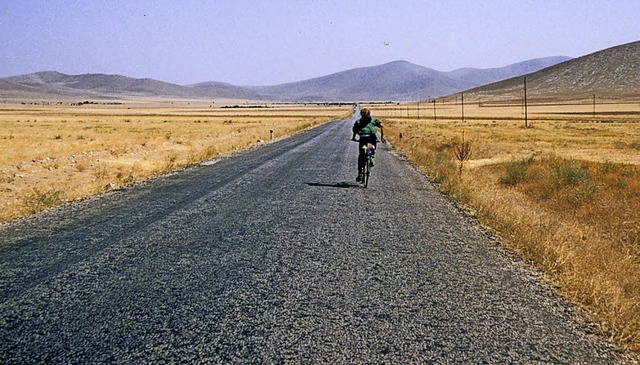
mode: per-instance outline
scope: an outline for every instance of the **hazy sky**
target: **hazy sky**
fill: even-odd
[[[640,39],[640,0],[440,0],[436,1],[388,0],[222,0],[214,1],[192,0],[143,1],[129,0],[0,0],[0,77],[50,70],[71,74],[98,73],[118,74],[139,78],[146,77],[185,85],[205,81],[219,81],[242,85],[270,85],[322,76],[352,68],[377,65],[396,60],[405,60],[441,71],[448,71],[462,67],[498,67],[533,58],[562,55],[576,57],[606,48]]]

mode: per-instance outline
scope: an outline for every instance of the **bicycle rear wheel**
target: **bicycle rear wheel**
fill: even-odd
[[[367,156],[364,167],[363,182],[364,189],[365,188],[367,188],[370,174],[370,169],[371,157],[369,156]]]

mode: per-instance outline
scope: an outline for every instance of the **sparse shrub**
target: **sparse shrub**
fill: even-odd
[[[102,165],[95,167],[94,175],[97,181],[98,180],[103,180],[107,178],[108,176],[108,170],[106,166]]]
[[[178,158],[176,155],[172,155],[168,157],[165,163],[164,170],[165,171],[172,171],[176,166],[176,162]]]
[[[527,170],[533,161],[533,159],[523,159],[507,162],[504,166],[504,174],[499,181],[504,185],[512,186],[517,184],[521,182],[525,179]]]
[[[602,164],[600,169],[602,173],[606,173],[605,174],[610,172],[614,169],[615,165],[610,161],[607,161]]]
[[[588,166],[583,166],[573,159],[566,159],[551,155],[535,163],[533,162],[529,163],[526,169],[524,179],[517,182],[523,183],[523,189],[528,195],[537,197],[542,200],[553,199],[559,202],[564,201],[572,204],[581,203],[581,200],[589,201],[588,197],[597,191],[597,185],[593,182],[589,172]],[[501,182],[506,183],[508,179],[504,176]],[[518,169],[515,166],[513,172]]]
[[[64,202],[63,195],[62,191],[55,190],[51,190],[42,192],[37,189],[33,189],[33,193],[31,195],[24,197],[24,206],[28,214],[32,214],[55,206],[59,205]]]
[[[599,190],[597,184],[590,180],[587,180],[582,183],[574,187],[572,193],[566,196],[567,201],[576,205],[586,204],[592,202]]]
[[[459,163],[459,173],[461,174],[463,170],[464,163],[470,159],[472,153],[472,149],[471,142],[465,140],[463,133],[461,142],[454,145],[454,153]]]
[[[576,185],[588,179],[589,177],[587,169],[581,166],[573,159],[565,159],[553,156],[546,161],[551,170],[553,179],[553,183],[556,188],[563,188],[561,187]]]
[[[120,180],[121,183],[125,185],[129,185],[135,183],[135,178],[130,170],[128,173],[121,172],[117,172],[119,173],[115,176]]]

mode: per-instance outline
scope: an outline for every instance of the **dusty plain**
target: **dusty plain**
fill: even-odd
[[[231,102],[192,100],[133,99],[129,100],[85,102],[57,102],[0,104],[0,222],[23,217],[61,204],[140,182],[146,179],[280,138],[321,123],[351,115],[352,105],[235,104]]]
[[[388,138],[408,159],[498,236],[508,248],[520,255],[544,272],[558,293],[585,310],[583,314],[599,325],[599,331],[619,345],[631,350],[640,351],[640,102],[635,100],[618,102],[587,99],[557,102],[548,100],[527,102],[526,115],[522,101],[492,103],[480,100],[465,100],[464,111],[460,100],[405,104],[371,104],[372,114],[384,121]]]

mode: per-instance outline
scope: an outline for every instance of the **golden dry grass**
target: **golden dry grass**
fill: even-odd
[[[436,104],[437,122],[433,114],[433,104],[421,103],[419,119],[417,105],[371,105],[372,113],[386,123],[385,135],[394,145],[405,153],[411,162],[437,182],[441,189],[472,209],[480,221],[502,238],[505,245],[543,270],[557,287],[560,294],[587,309],[588,314],[617,345],[640,352],[640,102],[597,104],[595,118],[592,104],[585,100],[559,105],[538,103],[528,108],[529,128],[524,128],[522,105],[465,103],[465,120],[463,124],[461,103]],[[465,140],[471,142],[471,159],[464,164],[463,173],[459,172],[460,161],[456,157],[456,152],[460,152],[463,133]]]
[[[209,104],[195,101],[145,101],[125,103],[120,105],[0,105],[0,221],[15,219],[65,202],[79,199],[144,180],[179,168],[268,141],[273,130],[273,138],[279,138],[327,121],[347,116],[353,109],[349,106],[274,105],[252,108],[213,108]]]

